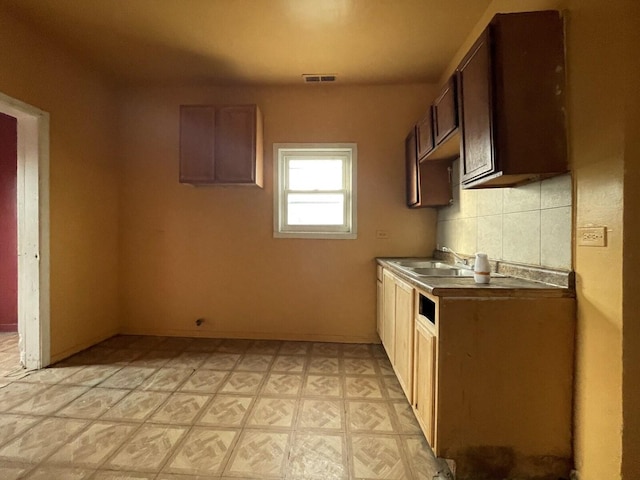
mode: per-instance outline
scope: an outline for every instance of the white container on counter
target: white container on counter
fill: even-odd
[[[490,271],[491,269],[487,254],[478,252],[480,253],[476,253],[474,267],[474,279],[476,283],[482,284],[486,284],[490,283]]]

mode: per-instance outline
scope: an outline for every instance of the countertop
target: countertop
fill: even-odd
[[[489,284],[476,284],[473,277],[419,277],[409,274],[392,263],[395,260],[404,259],[399,257],[393,258],[376,258],[378,264],[390,270],[401,279],[414,286],[436,296],[447,297],[569,297],[575,297],[575,291],[571,288],[558,286],[511,276],[496,277],[492,276]],[[421,260],[432,260],[429,258],[422,258]]]

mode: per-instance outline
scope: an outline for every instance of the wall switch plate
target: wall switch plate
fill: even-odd
[[[389,239],[390,237],[390,235],[388,231],[386,230],[377,230],[376,233],[376,239]]]
[[[581,227],[577,229],[577,234],[578,238],[577,240],[578,246],[586,246],[605,247],[607,244],[607,231],[605,226],[601,226],[597,227]]]

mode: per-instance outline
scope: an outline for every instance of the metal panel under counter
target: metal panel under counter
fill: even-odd
[[[437,296],[458,297],[511,297],[515,296],[522,297],[575,297],[575,290],[568,286],[561,286],[507,275],[492,273],[490,284],[476,284],[472,275],[467,276],[437,275],[413,275],[402,265],[408,261],[415,262],[430,262],[443,264],[441,260],[430,258],[404,257],[381,257],[376,259],[379,266],[387,268],[408,283],[427,292]],[[572,272],[565,272],[567,285],[571,283]],[[534,269],[545,274],[550,271],[543,269]],[[554,272],[554,279],[558,277],[558,272]],[[513,270],[509,267],[504,270],[511,271]]]

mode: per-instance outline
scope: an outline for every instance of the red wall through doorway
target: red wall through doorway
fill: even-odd
[[[0,332],[13,332],[17,331],[17,217],[17,120],[7,115],[0,113]]]

